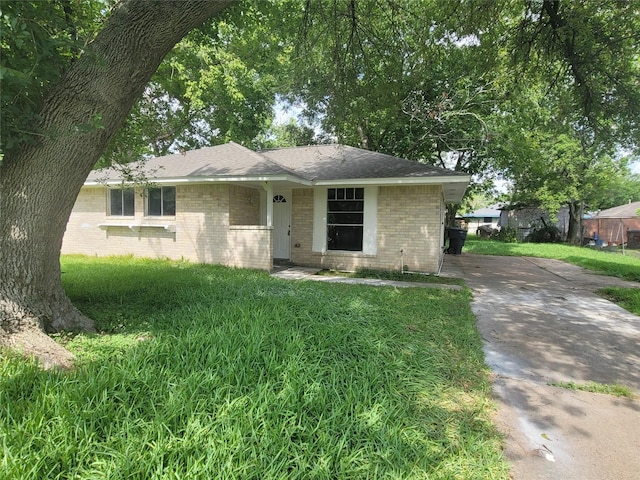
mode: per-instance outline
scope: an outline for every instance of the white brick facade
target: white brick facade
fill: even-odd
[[[443,252],[444,204],[442,198],[441,185],[423,185],[419,186],[377,186],[376,254],[365,254],[358,252],[322,251],[313,251],[313,193],[308,189],[293,189],[292,237],[292,250],[291,261],[297,264],[350,271],[360,268],[391,270],[400,270],[403,264],[407,270],[433,273],[438,271],[439,265]]]
[[[67,226],[62,252],[101,256],[130,254],[141,257],[184,259],[195,262],[268,270],[272,269],[273,249],[273,229],[260,223],[266,216],[265,193],[255,188],[220,183],[176,185],[176,215],[169,217],[145,217],[145,199],[141,191],[136,191],[134,217],[107,216],[107,189],[103,187],[84,187],[79,195]],[[314,226],[314,188],[298,188],[292,190],[291,261],[296,264],[344,270],[363,268],[400,270],[402,265],[412,271],[437,272],[443,249],[443,210],[442,187],[438,185],[372,187],[376,204],[372,216],[376,241],[374,253],[327,251],[313,251],[314,230],[322,238],[325,226]]]
[[[101,256],[129,254],[142,257],[184,259],[195,262],[221,264],[229,266],[270,270],[272,266],[271,253],[271,231],[266,227],[258,224],[260,213],[260,192],[255,189],[220,184],[208,185],[177,185],[176,190],[176,215],[168,217],[145,217],[145,200],[141,191],[136,191],[135,202],[135,215],[131,217],[107,216],[107,192],[105,187],[86,187],[81,190],[69,220],[61,253],[76,253]]]

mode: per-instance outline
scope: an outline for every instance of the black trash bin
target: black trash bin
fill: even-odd
[[[451,227],[447,229],[447,235],[449,239],[449,246],[446,251],[446,253],[458,255],[462,253],[462,249],[465,243],[467,232],[465,229]]]

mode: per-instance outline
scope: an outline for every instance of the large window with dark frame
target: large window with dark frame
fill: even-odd
[[[364,195],[364,188],[328,188],[327,211],[327,225],[328,241],[327,246],[328,250],[358,251],[362,251],[363,243]]]
[[[108,214],[111,216],[134,216],[135,212],[135,199],[134,190],[131,188],[118,188],[109,190],[109,205]]]
[[[176,188],[172,186],[165,187],[149,188],[147,191],[147,216],[174,216],[176,212]]]

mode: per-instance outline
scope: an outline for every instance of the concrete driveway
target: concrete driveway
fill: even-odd
[[[640,284],[589,273],[583,269],[554,260],[464,254],[457,256],[446,255],[442,275],[463,277],[474,293],[473,308],[485,346],[486,361],[494,373],[494,389],[498,405],[497,422],[505,437],[505,453],[513,465],[512,475],[515,480],[544,479],[617,479],[640,479],[640,401],[564,389],[548,384],[562,382],[623,384],[640,393],[640,318],[596,295],[593,291],[608,285],[627,286],[640,288]]]

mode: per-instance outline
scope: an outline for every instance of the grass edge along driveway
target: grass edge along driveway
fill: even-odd
[[[400,289],[277,280],[262,272],[176,262],[142,260],[126,257],[101,259],[72,256],[63,258],[64,285],[74,302],[97,322],[102,334],[58,337],[79,359],[75,372],[42,372],[34,364],[3,352],[0,397],[0,436],[3,446],[0,478],[163,478],[396,478],[465,479],[508,478],[508,466],[501,452],[501,439],[494,425],[489,370],[484,364],[481,342],[469,304],[471,293],[436,289]]]

